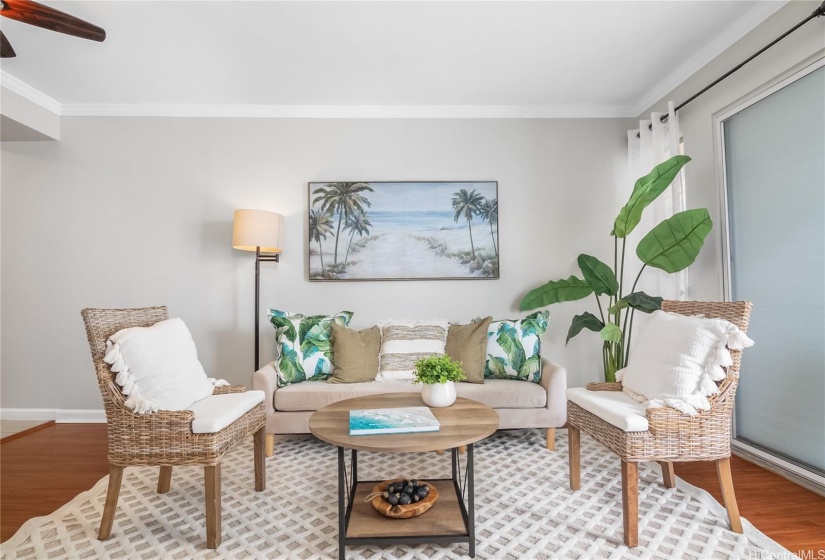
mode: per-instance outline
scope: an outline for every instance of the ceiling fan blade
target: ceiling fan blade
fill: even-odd
[[[0,58],[12,58],[17,56],[12,46],[1,30],[0,33]]]
[[[0,15],[25,23],[58,32],[86,39],[102,42],[106,36],[105,30],[99,27],[80,19],[55,9],[30,0],[0,0],[1,9]]]

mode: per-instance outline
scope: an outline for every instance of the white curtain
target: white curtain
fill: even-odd
[[[682,136],[678,118],[673,101],[668,103],[668,113],[652,112],[649,120],[640,120],[638,129],[628,130],[628,165],[629,173],[628,196],[636,180],[650,172],[652,168],[672,157],[681,153]],[[631,235],[634,245],[657,224],[676,213],[686,209],[684,185],[684,171],[678,175],[669,188],[646,209],[641,223]],[[650,294],[670,299],[684,300],[688,298],[688,285],[687,270],[672,274],[668,274],[660,270],[648,268],[645,272],[641,284]]]

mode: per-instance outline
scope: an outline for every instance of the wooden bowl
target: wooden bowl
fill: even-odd
[[[382,496],[378,495],[372,498],[371,503],[377,511],[386,517],[403,519],[416,517],[421,515],[430,509],[438,498],[438,491],[434,485],[428,483],[429,489],[429,494],[418,502],[414,502],[407,505],[397,505],[393,506],[383,500]],[[373,493],[383,493],[389,484],[395,483],[404,480],[403,477],[378,483],[372,490]]]

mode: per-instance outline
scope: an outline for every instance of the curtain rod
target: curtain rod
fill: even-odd
[[[674,108],[677,111],[691,102],[737,71],[764,52],[801,27],[809,21],[815,18],[825,15],[825,0],[823,0],[819,7],[812,13],[804,19],[768,44],[720,77],[690,97],[685,101]],[[667,122],[669,116],[665,115],[660,118],[661,123]],[[652,123],[649,127],[652,131]]]

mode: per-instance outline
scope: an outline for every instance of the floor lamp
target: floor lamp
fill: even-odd
[[[260,262],[279,262],[279,258],[282,251],[281,245],[283,225],[283,216],[274,212],[259,210],[241,209],[234,212],[233,229],[233,247],[240,250],[255,251],[255,322],[254,333],[255,371],[259,370],[259,336],[260,302]]]

